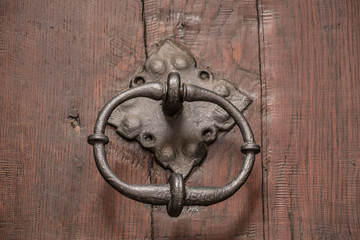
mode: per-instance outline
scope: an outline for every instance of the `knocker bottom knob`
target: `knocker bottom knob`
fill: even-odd
[[[167,210],[168,214],[172,217],[176,217],[179,216],[183,208],[185,200],[185,186],[183,178],[181,174],[177,173],[172,173],[169,178],[168,182],[170,186],[170,191],[171,197],[169,202],[167,205]]]
[[[226,99],[219,95],[213,92],[195,85],[181,85],[179,73],[170,73],[167,84],[155,82],[144,84],[121,93],[109,101],[103,108],[99,114],[95,127],[94,134],[88,137],[88,143],[93,145],[96,164],[104,179],[115,189],[126,196],[140,202],[157,205],[166,205],[168,214],[173,217],[179,216],[184,206],[197,205],[205,206],[217,203],[226,199],[233,195],[246,181],[252,169],[255,159],[255,154],[260,153],[260,147],[255,143],[252,131],[248,123],[241,112],[231,103]],[[111,169],[106,159],[105,145],[109,141],[105,133],[105,128],[112,112],[122,103],[133,98],[142,97],[165,101],[163,104],[165,114],[178,114],[182,109],[182,102],[186,101],[190,102],[199,101],[211,102],[220,106],[232,117],[242,133],[245,144],[241,147],[241,151],[245,154],[245,158],[242,169],[236,178],[228,184],[222,187],[186,187],[182,175],[178,173],[172,173],[169,178],[167,185],[143,185],[129,184],[121,181]]]

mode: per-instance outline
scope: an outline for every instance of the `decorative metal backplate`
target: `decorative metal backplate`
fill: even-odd
[[[125,102],[114,110],[107,123],[117,128],[117,133],[128,139],[136,139],[144,148],[148,149],[154,153],[157,161],[161,166],[181,175],[186,178],[194,166],[198,165],[207,155],[207,145],[216,140],[218,132],[231,130],[235,124],[233,119],[222,109],[214,104],[203,102],[184,103],[183,109],[175,114],[168,115],[164,113],[161,101],[157,101],[146,98],[136,98]],[[182,82],[188,84],[194,84],[213,91],[224,97],[242,111],[251,103],[250,98],[235,88],[233,84],[223,79],[215,80],[210,72],[205,69],[198,69],[195,58],[175,43],[167,39],[160,44],[157,50],[147,59],[143,68],[130,82],[130,88],[151,82],[161,82],[166,83],[170,72],[178,72]]]

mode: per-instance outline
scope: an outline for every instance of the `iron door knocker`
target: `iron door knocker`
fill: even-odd
[[[251,101],[246,95],[238,90],[230,83],[224,80],[213,80],[212,75],[209,71],[197,68],[195,59],[187,52],[169,40],[165,40],[159,47],[146,61],[144,68],[131,80],[130,88],[114,97],[103,107],[96,121],[94,133],[88,137],[88,143],[93,145],[95,161],[98,169],[105,180],[114,188],[122,194],[137,201],[149,204],[160,205],[166,205],[168,214],[173,217],[179,216],[184,206],[195,205],[205,206],[217,203],[230,197],[245,183],[254,165],[255,155],[260,152],[260,147],[255,142],[252,131],[247,121],[241,112]],[[136,139],[145,148],[154,152],[157,162],[163,167],[172,171],[167,184],[161,185],[139,185],[126,183],[119,179],[111,169],[107,161],[105,147],[109,140],[105,133],[105,128],[107,124],[114,126],[119,134],[128,139]],[[234,125],[238,126],[243,136],[244,144],[241,148],[241,152],[245,154],[245,160],[238,176],[230,183],[222,187],[193,187],[185,186],[184,178],[191,172],[192,168],[200,163],[207,155],[206,145],[216,140],[218,131],[229,131]]]

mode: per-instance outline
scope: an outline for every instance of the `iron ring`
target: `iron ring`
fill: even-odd
[[[106,143],[105,129],[108,120],[113,110],[122,103],[130,99],[138,97],[144,97],[156,100],[161,100],[165,99],[167,94],[166,85],[158,82],[152,82],[135,87],[123,92],[116,96],[107,103],[100,112],[95,125],[94,134],[89,136],[88,142],[93,145],[95,161],[98,169],[103,177],[111,186],[124,195],[132,199],[145,203],[157,205],[168,205],[169,215],[177,215],[184,205],[197,205],[206,206],[220,202],[232,196],[246,181],[253,167],[255,159],[255,154],[259,152],[260,148],[255,142],[251,128],[242,113],[231,103],[226,99],[216,93],[194,85],[183,85],[184,91],[183,101],[193,102],[194,101],[204,101],[211,102],[220,106],[232,117],[242,133],[245,144],[241,149],[245,154],[245,159],[241,171],[233,181],[222,187],[185,187],[183,182],[177,178],[175,182],[161,185],[148,185],[128,184],[119,179],[111,169],[106,159],[105,145]],[[172,210],[175,205],[179,206]],[[174,190],[173,195],[170,189]],[[172,205],[175,200],[176,204]]]

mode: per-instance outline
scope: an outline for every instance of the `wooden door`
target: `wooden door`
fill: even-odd
[[[360,150],[359,146],[360,98],[360,3],[356,0],[307,0],[181,1],[85,0],[81,1],[65,0],[0,0],[0,65],[1,77],[0,100],[0,239],[360,239]],[[244,113],[250,123],[262,151],[246,184],[231,198],[219,204],[207,207],[186,207],[178,219],[168,217],[165,208],[138,203],[121,195],[104,182],[94,163],[91,146],[86,143],[87,136],[91,134],[98,111],[114,95],[127,88],[129,80],[163,38],[171,38],[191,51],[197,59],[201,67],[209,68],[217,77],[228,79],[250,96],[253,102]],[[115,172],[128,183],[166,183],[166,172],[154,162],[152,155],[137,144],[125,141],[109,130],[108,135],[114,140],[107,146],[109,161]],[[241,167],[240,132],[234,129],[209,147],[207,159],[190,177],[187,184],[195,185],[220,186],[232,180]]]

